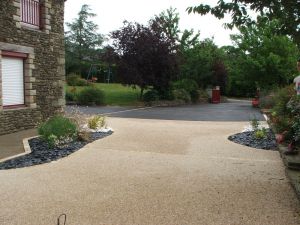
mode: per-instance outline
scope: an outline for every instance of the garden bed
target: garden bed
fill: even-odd
[[[33,138],[29,140],[29,144],[31,149],[31,153],[0,163],[0,170],[19,168],[27,167],[47,163],[52,162],[67,156],[77,151],[83,147],[87,144],[94,141],[108,136],[112,134],[112,130],[107,132],[96,132],[91,134],[91,142],[78,141],[74,141],[62,147],[49,148],[47,143],[39,137]]]
[[[239,144],[258,149],[267,150],[272,150],[276,151],[277,149],[277,145],[275,136],[271,129],[267,129],[266,137],[261,139],[257,139],[254,134],[256,132],[254,131],[248,131],[236,134],[229,136],[229,140]]]

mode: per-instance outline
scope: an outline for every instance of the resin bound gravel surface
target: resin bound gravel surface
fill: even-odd
[[[26,155],[22,156],[0,163],[0,170],[8,169],[19,168],[37,165],[51,162],[67,156],[77,151],[83,147],[90,142],[86,142],[74,141],[67,145],[62,148],[56,148],[50,149],[45,141],[38,137],[29,140],[29,144],[32,152]],[[91,142],[108,136],[114,132],[110,131],[108,132],[103,132],[93,133],[91,137]]]
[[[258,149],[269,150],[276,150],[277,145],[274,133],[269,129],[268,128],[266,138],[262,139],[259,139],[255,138],[254,133],[254,131],[249,131],[232,135],[228,139],[236,143],[251,147]]]

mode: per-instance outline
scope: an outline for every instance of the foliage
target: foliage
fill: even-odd
[[[212,82],[213,86],[218,86],[220,87],[220,91],[223,96],[226,92],[227,82],[228,77],[227,72],[227,70],[223,61],[221,60],[216,60],[213,62],[212,69],[212,73],[213,71],[212,78]]]
[[[183,89],[184,90],[188,93],[189,97],[189,101],[186,102],[190,102],[191,100],[194,102],[198,101],[199,95],[197,91],[198,89],[199,88],[197,82],[191,79],[182,79],[173,83],[173,88],[179,90]],[[174,96],[176,100],[176,96],[174,94]],[[185,98],[186,98],[186,96],[182,97]],[[173,92],[173,94],[175,93],[177,92]],[[177,97],[177,99],[181,99],[179,98]],[[180,90],[179,92],[181,92]]]
[[[93,130],[99,129],[105,126],[106,122],[106,118],[102,116],[98,115],[91,117],[88,121],[88,127],[91,129],[95,129]]]
[[[192,79],[196,81],[199,87],[203,88],[207,88],[207,87],[212,85],[213,79],[213,66],[214,62],[218,60],[222,60],[224,55],[223,51],[214,44],[212,39],[206,39],[203,41],[199,42],[190,48],[186,48],[182,53],[183,62],[180,67],[180,77],[181,79],[185,78]]]
[[[78,130],[76,124],[74,123],[68,118],[61,116],[54,116],[47,121],[41,124],[38,128],[38,132],[44,140],[48,143],[49,147],[53,148],[53,147],[65,144],[75,139],[77,135]]]
[[[273,108],[276,102],[275,99],[275,91],[273,90],[271,91],[261,91],[259,95],[259,107],[263,109],[269,109]]]
[[[226,2],[222,0],[214,7],[208,5],[202,4],[198,6],[188,8],[189,13],[193,12],[203,15],[210,13],[216,17],[220,19],[224,18],[227,13],[231,14],[232,22],[225,25],[230,28],[234,26],[240,27],[241,26],[251,26],[256,22],[251,19],[251,17],[249,14],[250,10],[257,12],[259,16],[269,20],[277,19],[280,23],[280,27],[279,32],[284,35],[288,35],[292,36],[296,43],[300,44],[299,20],[300,16],[300,2],[296,0],[275,1],[265,0],[232,0]]]
[[[287,105],[290,100],[294,94],[295,92],[293,88],[293,86],[288,86],[286,87],[278,90],[278,91],[275,95],[275,97],[274,97],[276,100],[274,107],[272,108],[272,112],[278,117],[283,117],[288,116],[289,112],[290,114],[290,109],[288,109]]]
[[[282,89],[278,90],[274,98],[277,101],[272,109],[272,122],[275,129],[277,133],[285,133],[285,140],[290,141],[295,144],[299,141],[299,124],[300,110],[299,112],[300,106],[300,99],[296,95],[296,93],[292,86],[289,86]]]
[[[262,139],[266,138],[267,134],[266,128],[261,128],[263,129],[259,129],[254,132],[254,135],[256,139]]]
[[[70,74],[66,76],[66,81],[69,86],[87,86],[88,84],[86,80],[81,78],[80,75],[74,74]]]
[[[86,70],[86,64],[90,65],[89,64],[97,59],[99,52],[99,48],[103,41],[102,35],[98,33],[98,26],[90,19],[96,16],[96,14],[90,12],[91,10],[88,5],[83,5],[79,13],[77,18],[70,23],[66,23],[68,30],[65,34],[66,58],[66,68],[68,72],[72,71],[82,73]]]
[[[146,92],[143,96],[143,100],[146,102],[156,101],[159,100],[159,93],[155,90],[150,90]]]
[[[149,86],[151,86],[159,92],[169,88],[170,82],[174,76],[176,76],[178,64],[176,56],[172,50],[174,45],[174,41],[170,39],[163,33],[158,21],[152,19],[147,26],[136,23],[125,22],[122,28],[112,33],[111,36],[114,41],[114,47],[119,57],[117,64],[117,73],[122,75],[122,83],[135,86],[136,85],[140,87],[142,96],[144,90]]]
[[[253,130],[255,131],[259,129],[259,125],[260,125],[258,120],[255,116],[253,119],[251,119],[250,123]]]
[[[67,102],[74,101],[75,101],[76,97],[74,93],[67,91],[65,93],[65,99]]]
[[[180,19],[179,14],[176,9],[175,9],[171,7],[168,9],[163,11],[158,15],[155,16],[155,20],[156,20],[158,25],[160,26],[162,31],[165,35],[167,37],[171,40],[173,41],[173,50],[180,53],[186,49],[190,48],[195,45],[198,41],[200,34],[199,32],[195,33],[193,29],[189,30],[185,29],[186,30],[182,31],[179,29],[179,25]]]
[[[296,144],[300,144],[299,142],[300,140],[300,97],[296,95],[294,95],[287,104],[287,109],[289,110],[290,114],[291,128],[289,132],[290,135],[293,143]]]
[[[249,96],[254,95],[257,87],[264,89],[272,89],[277,86],[282,87],[290,83],[293,77],[296,73],[295,62],[297,58],[298,51],[296,46],[289,37],[276,34],[276,30],[279,25],[277,20],[272,21],[261,21],[258,25],[253,25],[247,28],[240,28],[241,34],[232,36],[232,39],[235,43],[235,47],[228,48],[226,49],[228,57],[226,64],[228,65],[229,77],[229,94],[234,95]]]
[[[252,120],[251,118],[250,124],[252,128],[254,133],[254,137],[257,139],[263,139],[267,137],[267,131],[265,127],[261,127],[260,123],[256,117],[255,116]]]
[[[184,89],[177,89],[173,90],[173,93],[175,100],[182,100],[187,103],[190,103],[191,101],[191,95]]]
[[[85,132],[85,127],[88,121],[88,115],[84,114],[77,106],[72,106],[68,111],[66,116],[75,124],[79,133]]]
[[[104,92],[101,90],[95,87],[86,87],[79,92],[77,96],[77,100],[80,105],[100,105],[104,103]]]
[[[179,80],[173,83],[173,88],[176,89],[183,89],[187,91],[189,93],[193,92],[191,91],[196,91],[198,89],[198,85],[194,80],[190,79],[182,79],[180,80]]]
[[[199,98],[198,96],[198,101],[203,102],[208,102],[209,100],[209,95],[206,90],[202,89],[199,89],[197,90],[198,94]]]

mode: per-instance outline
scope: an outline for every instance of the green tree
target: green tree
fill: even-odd
[[[70,70],[76,70],[76,65],[79,65],[78,71],[75,71],[81,73],[83,69],[85,64],[92,61],[96,59],[99,52],[99,48],[103,41],[103,36],[98,33],[98,26],[90,19],[96,16],[96,14],[92,13],[90,7],[87,5],[83,5],[79,13],[77,18],[70,23],[66,23],[68,30],[65,34],[66,54],[66,68]]]
[[[182,51],[183,50],[189,48],[197,43],[199,38],[200,34],[199,32],[195,33],[193,29],[189,30],[185,29],[186,30],[182,31],[179,29],[179,24],[180,18],[179,14],[176,9],[175,9],[171,7],[168,9],[163,11],[158,15],[156,15],[154,19],[168,38],[169,39],[173,41],[174,45],[173,47],[178,51]]]
[[[183,62],[180,69],[180,78],[187,78],[195,80],[198,83],[199,87],[205,88],[210,85],[212,85],[214,72],[214,62],[218,61],[219,62],[223,60],[223,51],[217,47],[214,43],[212,39],[205,39],[204,41],[200,41],[192,47],[186,48],[183,52]]]
[[[231,61],[228,61],[230,65],[230,72],[231,88],[235,89],[237,84],[243,84],[251,85],[252,89],[255,90],[257,86],[266,89],[278,86],[284,86],[290,83],[296,73],[295,62],[297,58],[298,51],[297,47],[291,39],[287,36],[275,33],[280,25],[278,20],[269,21],[265,20],[259,20],[257,26],[256,24],[246,27],[240,27],[240,34],[231,36],[235,44],[235,49],[231,49],[230,53],[234,53],[234,60],[230,55]]]
[[[225,14],[230,13],[232,18],[231,23],[226,24],[230,29],[234,26],[240,27],[242,25],[252,26],[255,23],[249,14],[250,10],[254,11],[261,16],[266,17],[270,20],[277,19],[280,23],[280,28],[281,34],[288,35],[292,36],[295,42],[300,46],[300,0],[283,0],[279,1],[271,0],[233,0],[226,2],[223,0],[219,0],[217,5],[214,8],[208,5],[202,4],[187,9],[189,13],[193,12],[203,15],[210,13],[216,17],[220,19],[224,18]]]

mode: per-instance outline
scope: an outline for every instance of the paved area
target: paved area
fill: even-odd
[[[8,157],[22,153],[24,153],[23,140],[25,138],[26,138],[38,135],[36,129],[30,129],[32,130],[21,131],[16,133],[5,135],[0,136],[0,160],[5,158]]]
[[[56,219],[59,214],[66,213],[68,217],[67,225],[202,225],[280,225],[284,224],[293,225],[300,224],[299,211],[299,203],[285,175],[283,165],[278,152],[257,150],[236,144],[227,140],[228,135],[238,132],[249,122],[223,122],[133,119],[121,118],[109,118],[109,124],[116,130],[113,135],[90,144],[83,149],[68,157],[53,163],[27,168],[4,171],[0,171],[0,225],[45,225],[56,224]]]
[[[228,103],[216,104],[204,104],[187,106],[173,107],[154,107],[140,108],[136,109],[120,107],[78,107],[79,110],[85,113],[90,114],[103,114],[112,117],[131,118],[150,119],[173,120],[198,121],[248,121],[253,118],[263,121],[265,120],[259,111],[251,106],[251,102],[247,101],[236,100],[232,100]],[[69,106],[66,110],[70,110]]]

